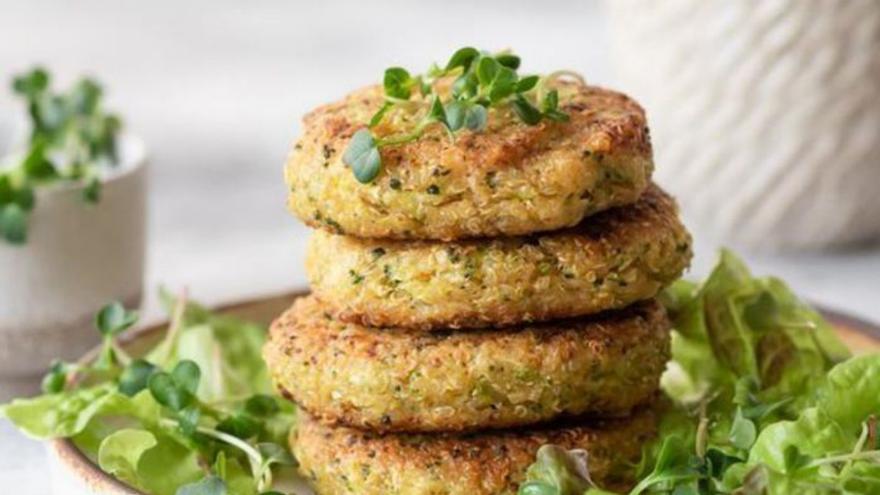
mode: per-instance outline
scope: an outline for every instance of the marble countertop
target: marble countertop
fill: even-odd
[[[130,130],[144,138],[151,150],[151,177],[147,317],[159,315],[152,289],[161,284],[173,289],[187,286],[194,298],[211,305],[305,287],[302,256],[308,232],[285,212],[281,167],[289,142],[298,130],[298,118],[310,108],[350,90],[353,81],[372,81],[388,65],[424,66],[426,54],[440,59],[463,43],[502,48],[511,44],[534,71],[566,66],[583,72],[591,81],[613,85],[601,13],[594,2],[493,0],[474,4],[459,0],[425,3],[390,0],[381,3],[331,0],[324,2],[236,2],[229,0],[178,2],[163,0],[146,3],[103,0],[84,0],[76,2],[0,0],[0,31],[9,42],[0,45],[0,68],[18,71],[40,61],[59,73],[62,83],[83,72],[97,73],[109,89],[109,103],[123,114]],[[839,253],[777,256],[745,255],[756,273],[779,275],[811,301],[880,322],[880,251],[874,246]],[[48,494],[42,447],[14,432],[9,424],[0,420],[0,486],[21,495]],[[717,244],[697,234],[692,277],[705,274],[717,252]],[[13,107],[7,91],[0,90],[0,115]]]

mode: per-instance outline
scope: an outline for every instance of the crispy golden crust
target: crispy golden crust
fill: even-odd
[[[651,300],[617,312],[535,326],[471,332],[415,332],[398,329],[375,329],[333,320],[322,303],[310,296],[299,300],[273,324],[263,354],[278,389],[313,415],[330,424],[338,423],[371,430],[421,432],[471,430],[533,424],[568,415],[621,416],[653,397],[668,356],[670,323],[661,304]]]
[[[656,295],[666,285],[679,278],[691,259],[691,237],[679,220],[673,199],[653,185],[636,204],[605,211],[571,229],[527,237],[449,242],[367,240],[317,231],[312,237],[305,262],[314,294],[329,306],[335,317],[344,321],[379,327],[389,326],[419,329],[474,328],[509,325],[592,314],[605,310],[621,308]]]
[[[524,480],[526,470],[534,461],[537,450],[544,444],[555,444],[568,449],[587,449],[590,474],[595,483],[610,489],[625,490],[633,483],[633,465],[639,461],[642,447],[655,435],[656,419],[652,411],[644,410],[630,418],[595,423],[590,426],[579,424],[559,425],[515,432],[493,432],[468,435],[416,435],[392,434],[383,436],[350,428],[325,426],[301,413],[298,427],[291,432],[291,447],[300,464],[300,471],[309,479],[320,495],[356,494],[361,495],[513,495]]]
[[[571,116],[567,123],[543,122],[532,127],[521,123],[510,108],[490,109],[488,129],[480,132],[462,131],[452,143],[438,126],[432,126],[419,140],[408,144],[382,148],[383,171],[370,185],[359,184],[341,160],[352,134],[363,126],[383,102],[381,87],[373,86],[356,91],[338,102],[323,106],[305,116],[302,136],[293,147],[285,169],[290,209],[309,225],[337,233],[369,238],[450,240],[471,237],[528,234],[576,225],[585,217],[599,211],[635,201],[648,185],[653,168],[652,153],[643,109],[625,95],[597,87],[559,82],[561,108]],[[372,130],[378,136],[396,135],[413,127],[412,117],[393,112]]]

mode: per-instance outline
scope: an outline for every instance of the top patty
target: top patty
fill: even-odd
[[[439,126],[431,126],[416,142],[381,149],[383,172],[370,184],[360,184],[341,159],[351,137],[383,103],[382,87],[371,86],[355,92],[338,102],[320,107],[304,117],[304,130],[288,159],[285,173],[289,191],[289,208],[307,224],[337,233],[370,238],[421,239],[451,240],[471,237],[527,234],[573,226],[590,214],[612,207],[634,202],[648,185],[653,168],[651,147],[644,113],[640,106],[625,95],[605,89],[568,82],[559,82],[560,108],[571,117],[567,123],[544,121],[531,127],[521,122],[510,108],[490,109],[487,129],[479,132],[463,131],[451,142]],[[413,127],[412,117],[393,112],[372,130],[379,137],[398,134]]]

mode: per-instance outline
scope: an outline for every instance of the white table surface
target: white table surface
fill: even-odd
[[[5,41],[0,46],[0,80],[39,61],[58,71],[63,82],[82,72],[94,72],[109,87],[111,106],[121,110],[131,130],[145,138],[152,151],[148,286],[188,287],[193,297],[212,304],[287,290],[306,284],[301,262],[307,231],[285,212],[280,168],[290,139],[297,133],[299,117],[308,109],[351,89],[353,84],[377,79],[386,66],[400,64],[417,69],[465,43],[493,48],[514,47],[533,71],[569,66],[584,73],[591,81],[612,84],[602,19],[595,3],[570,0],[536,2],[499,0],[470,3],[460,0],[417,4],[401,0],[378,2],[333,1],[313,2],[154,1],[84,0],[79,2],[0,0],[0,31]],[[810,300],[880,322],[880,250],[869,247],[831,255],[746,256],[756,272],[780,275]],[[0,421],[0,494],[41,495],[48,493],[42,447],[16,433],[7,422]],[[716,244],[697,236],[693,276],[704,274],[714,258]],[[0,91],[0,115],[13,108],[7,91]],[[145,308],[148,317],[158,314],[152,294]]]

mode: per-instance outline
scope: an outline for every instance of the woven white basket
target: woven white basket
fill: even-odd
[[[622,88],[641,101],[648,111],[654,141],[658,181],[678,196],[685,215],[699,231],[725,243],[764,249],[814,249],[875,239],[880,235],[880,0],[665,0],[657,3],[638,0],[607,0],[614,54]]]

